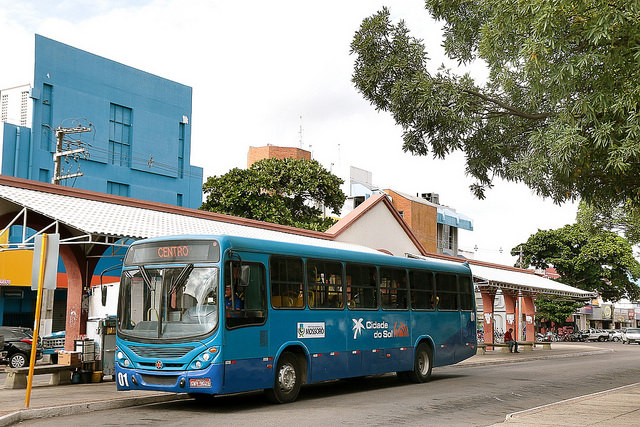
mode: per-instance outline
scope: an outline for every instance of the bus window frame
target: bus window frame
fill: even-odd
[[[345,304],[349,310],[356,311],[366,310],[371,311],[376,311],[380,309],[379,272],[379,264],[371,264],[356,262],[344,262],[345,282],[345,297],[348,298],[348,294],[347,289],[355,287],[353,284],[347,286],[347,266],[352,265],[362,267],[373,267],[375,270],[376,280],[375,289],[376,303],[376,307],[362,307],[358,306],[354,307],[349,307],[348,304],[349,300],[347,298],[347,304]],[[363,286],[361,286],[355,286],[359,288]]]
[[[424,312],[435,312],[437,308],[437,296],[435,286],[435,271],[423,269],[413,268],[408,269],[409,291],[409,303],[411,311]],[[419,293],[429,294],[429,292],[421,289],[416,289],[412,286],[413,282],[411,279],[411,272],[419,272],[427,274],[431,276],[432,283],[432,288],[430,293],[433,300],[432,307],[430,308],[413,308],[413,302],[412,291],[421,292]]]
[[[395,311],[402,312],[409,311],[411,304],[409,292],[409,281],[407,269],[403,267],[389,266],[380,266],[379,264],[378,273],[379,307],[384,311]],[[406,286],[404,288],[405,295],[406,301],[406,308],[401,308],[385,307],[383,303],[382,292],[382,269],[392,270],[399,270],[403,272],[404,277]],[[385,289],[394,289],[389,287]]]
[[[476,309],[475,294],[472,275],[458,274],[457,275],[458,299],[459,306],[460,311],[467,312],[474,312]],[[460,279],[464,277],[469,279],[471,290],[470,296],[471,298],[472,307],[468,309],[463,308],[462,301],[462,297],[463,293],[461,289],[460,283]]]
[[[306,296],[304,293],[306,289],[305,286],[306,276],[305,262],[304,258],[296,256],[274,254],[270,254],[269,258],[267,284],[267,290],[269,301],[268,305],[271,309],[278,310],[304,310],[306,306]],[[272,281],[272,261],[274,258],[278,258],[295,260],[299,260],[302,265],[302,279],[301,284],[303,295],[303,301],[302,306],[273,306]]]
[[[221,317],[224,317],[225,321],[225,328],[228,330],[233,330],[246,327],[262,326],[266,324],[269,313],[269,307],[268,296],[269,290],[267,280],[267,269],[263,262],[255,261],[246,261],[240,262],[236,260],[228,259],[224,263],[221,281],[222,289],[222,297],[218,299],[221,301],[220,307],[222,308],[222,312]],[[231,326],[229,325],[225,298],[226,279],[226,275],[229,270],[228,266],[232,266],[232,263],[238,263],[244,265],[257,265],[262,268],[264,293],[265,300],[263,321],[260,323],[247,323]],[[259,310],[252,310],[244,308],[242,309],[233,309],[233,311],[238,311],[242,312],[249,311],[261,311]],[[231,286],[232,291],[233,293],[233,286]],[[246,303],[245,299],[242,304]]]
[[[344,262],[322,258],[306,258],[304,261],[304,300],[305,304],[304,306],[311,310],[318,310],[341,311],[345,309],[346,305],[346,267]],[[316,307],[318,306],[311,307],[309,304],[309,300],[308,296],[312,292],[309,288],[308,265],[309,262],[328,263],[332,263],[340,265],[341,271],[341,279],[342,283],[338,285],[333,285],[342,287],[341,296],[339,302],[341,305],[337,307]],[[331,286],[331,284],[325,284],[325,286]]]
[[[434,288],[436,296],[436,310],[446,312],[453,312],[460,311],[461,307],[459,299],[458,274],[454,273],[442,272],[435,272],[434,280]],[[453,293],[455,295],[456,303],[456,308],[440,308],[439,282],[437,279],[438,275],[451,276],[454,278],[455,288],[455,292],[443,291],[449,294]]]

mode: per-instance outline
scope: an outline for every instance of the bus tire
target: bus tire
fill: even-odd
[[[423,383],[429,381],[431,375],[433,363],[433,352],[431,348],[428,344],[421,342],[416,349],[414,361],[414,367],[412,371],[407,372],[408,379],[412,382],[417,383]]]
[[[287,352],[283,352],[278,361],[275,373],[274,385],[272,389],[266,389],[265,393],[268,400],[274,403],[290,403],[297,399],[301,386],[302,374],[297,357],[293,353]]]

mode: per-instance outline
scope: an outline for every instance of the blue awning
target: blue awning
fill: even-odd
[[[437,207],[437,223],[451,226],[466,230],[473,231],[473,225],[471,219],[465,215],[457,213],[455,211],[448,209],[444,207]]]

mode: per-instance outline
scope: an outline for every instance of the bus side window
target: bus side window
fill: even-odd
[[[393,268],[380,268],[380,282],[381,304],[383,309],[407,309],[407,282],[405,270]]]
[[[439,310],[458,310],[458,296],[456,275],[451,274],[436,273],[436,280],[437,306]]]
[[[307,295],[309,308],[333,308],[342,309],[344,306],[343,298],[342,273],[342,264],[337,262],[314,260],[307,260]]]
[[[412,270],[410,273],[411,301],[411,307],[415,310],[433,310],[435,306],[434,286],[433,273],[428,271]]]
[[[303,295],[303,264],[302,259],[298,258],[290,257],[272,256],[270,260],[270,283],[271,305],[275,308],[300,308],[304,307],[304,298],[299,298]]]
[[[475,307],[475,296],[470,276],[463,276],[458,276],[458,281],[460,296],[460,301],[461,309],[467,311],[473,311]]]
[[[263,324],[266,320],[266,310],[267,306],[266,289],[266,273],[264,265],[260,263],[251,263],[243,262],[241,267],[250,269],[246,275],[248,279],[247,283],[240,283],[240,262],[234,261],[226,264],[224,277],[225,293],[224,297],[226,324],[227,328],[233,328],[243,326]]]
[[[347,288],[347,305],[349,309],[374,309],[378,308],[378,296],[376,274],[376,267],[368,265],[348,264],[346,266]]]

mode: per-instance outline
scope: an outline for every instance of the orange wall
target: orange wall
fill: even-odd
[[[308,151],[293,147],[281,147],[269,145],[261,147],[250,147],[248,154],[247,167],[250,167],[254,163],[260,160],[268,158],[276,158],[280,159],[289,158],[311,160],[311,153]]]
[[[384,190],[392,199],[392,203],[396,210],[403,212],[403,218],[426,250],[430,252],[437,253],[437,208],[433,206],[416,202],[406,198],[391,190]]]

